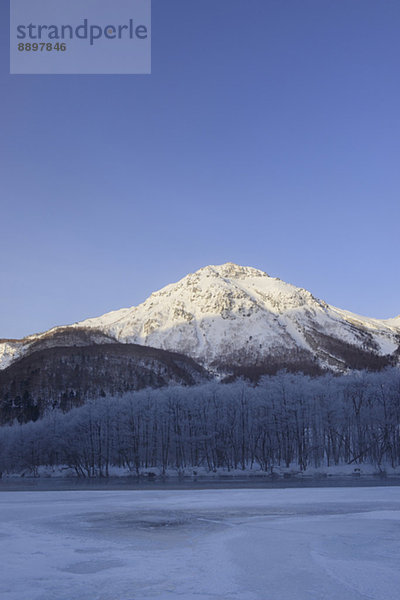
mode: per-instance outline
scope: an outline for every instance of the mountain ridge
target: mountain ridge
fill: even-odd
[[[139,305],[110,312],[66,326],[52,328],[47,332],[30,336],[18,341],[10,340],[0,342],[0,369],[6,368],[28,353],[31,347],[47,338],[56,339],[58,331],[71,333],[75,330],[86,330],[91,343],[119,342],[153,347],[186,355],[208,369],[229,373],[240,367],[267,366],[269,362],[280,363],[285,367],[290,354],[303,354],[303,359],[321,368],[340,372],[353,367],[346,362],[348,353],[363,352],[367,369],[366,355],[370,355],[373,363],[377,357],[386,357],[397,364],[400,344],[400,317],[389,319],[375,319],[361,316],[330,305],[314,296],[308,290],[291,285],[260,270],[231,263],[220,265],[208,265],[153,293]]]

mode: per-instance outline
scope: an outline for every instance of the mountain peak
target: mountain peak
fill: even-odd
[[[269,277],[269,275],[263,271],[255,268],[246,266],[242,266],[232,262],[227,262],[220,265],[209,265],[198,270],[195,274],[200,274],[210,272],[214,273],[221,277],[229,279],[242,279],[252,277]]]
[[[397,347],[398,325],[373,322],[350,314],[330,306],[314,297],[310,292],[270,276],[260,269],[227,262],[219,265],[208,265],[155,292],[140,305],[81,323],[80,326],[97,328],[124,343],[132,343],[179,352],[188,355],[203,365],[210,366],[225,364],[240,365],[257,365],[279,360],[284,364],[292,357],[306,356],[309,362],[317,360],[322,367],[329,366],[340,370],[347,360],[342,356],[351,347],[380,356],[393,353]]]
[[[271,276],[259,269],[228,262],[220,265],[208,265],[153,293],[140,305],[122,309],[74,324],[72,328],[97,331],[118,342],[136,344],[185,354],[203,365],[229,370],[229,364],[234,368],[276,364],[287,366],[290,362],[304,360],[323,368],[337,369],[370,367],[373,361],[380,365],[389,364],[389,360],[397,361],[400,338],[400,318],[380,321],[363,317],[335,308],[316,298],[308,291]],[[0,370],[25,354],[35,340],[47,336],[43,334],[18,342],[0,342]],[[50,342],[58,341],[53,335]]]

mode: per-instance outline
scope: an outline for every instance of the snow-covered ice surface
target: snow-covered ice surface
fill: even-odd
[[[137,600],[141,599],[228,600],[398,600],[400,587],[400,487],[371,487],[367,488],[324,488],[267,490],[253,489],[140,491],[10,492],[0,494],[0,529],[1,555],[0,597],[4,600]]]

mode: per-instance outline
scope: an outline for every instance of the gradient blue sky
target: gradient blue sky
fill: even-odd
[[[0,337],[16,337],[142,302],[151,292],[203,266],[231,261],[256,267],[306,289],[330,303],[366,315],[384,318],[400,314],[399,252],[400,248],[400,127],[400,1],[391,0],[153,0],[153,72],[151,76],[9,76],[8,7],[1,1],[0,101],[1,105],[0,252]]]

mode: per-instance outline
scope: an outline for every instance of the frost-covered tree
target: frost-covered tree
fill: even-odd
[[[42,419],[25,424],[18,423],[0,428],[0,471],[24,471],[36,474],[40,465],[68,465],[81,477],[108,476],[111,465],[127,468],[134,473],[156,468],[163,474],[170,467],[180,472],[185,469],[203,467],[211,471],[221,468],[228,470],[260,468],[268,472],[275,466],[296,466],[300,470],[323,465],[372,463],[383,470],[385,463],[394,466],[400,465],[400,371],[393,368],[379,373],[358,372],[336,377],[331,374],[315,378],[299,374],[282,373],[262,378],[256,386],[240,380],[230,384],[209,383],[195,387],[173,386],[156,390],[147,389],[115,396],[100,397],[65,413],[58,409],[49,409]]]

